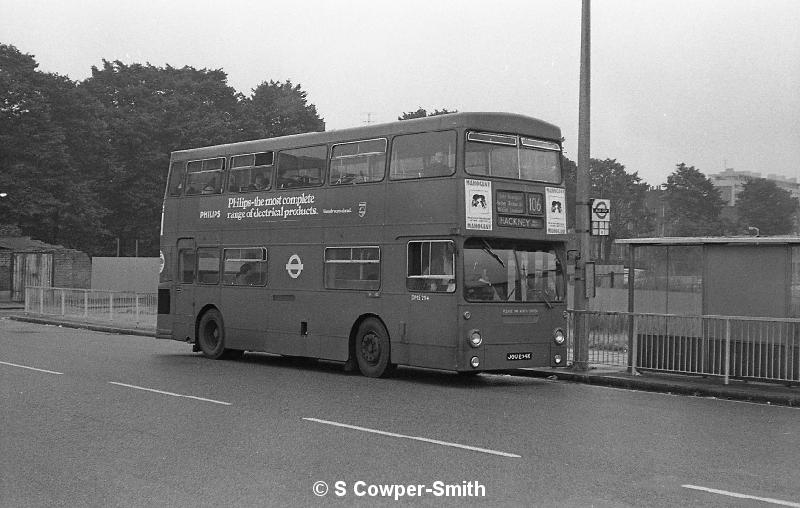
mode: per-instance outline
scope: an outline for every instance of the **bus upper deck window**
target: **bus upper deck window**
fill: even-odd
[[[318,186],[322,185],[327,156],[327,149],[325,145],[282,151],[278,155],[276,188],[283,189]]]
[[[382,181],[384,177],[387,139],[370,140],[334,145],[331,152],[330,169],[330,185],[356,184]]]
[[[186,191],[186,195],[205,194],[216,194],[221,193],[224,164],[225,159],[223,157],[210,159],[192,161],[187,164]]]
[[[452,175],[455,171],[456,135],[455,131],[441,131],[407,135],[401,135],[394,138],[390,166],[390,174],[392,179],[412,179]]]
[[[468,174],[492,176],[522,180],[555,183],[561,183],[561,146],[555,142],[513,135],[470,131],[467,135],[465,149],[465,169]]]
[[[228,181],[228,192],[242,192],[267,190],[271,187],[274,152],[262,152],[258,153],[235,156],[231,158],[230,169],[230,173]]]
[[[182,161],[178,162],[172,162],[170,166],[168,190],[169,196],[178,196],[182,194],[183,190],[184,176],[186,167],[186,163]]]

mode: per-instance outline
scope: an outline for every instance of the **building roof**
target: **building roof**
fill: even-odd
[[[18,252],[41,252],[59,250],[64,250],[65,248],[61,246],[48,244],[28,237],[0,237],[0,249]]]
[[[619,239],[615,240],[616,244],[637,245],[693,245],[716,244],[758,245],[800,244],[800,236],[737,236],[735,237],[669,237],[647,238],[637,238]]]

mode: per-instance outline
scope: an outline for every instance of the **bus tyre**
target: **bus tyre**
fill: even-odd
[[[223,358],[226,352],[225,348],[224,331],[223,321],[220,312],[215,309],[212,309],[203,314],[198,327],[198,335],[197,340],[200,350],[204,356],[213,359],[218,359]]]
[[[355,354],[358,367],[362,374],[368,377],[386,377],[393,371],[390,359],[390,342],[388,333],[383,325],[378,319],[368,318],[362,322],[358,329],[355,340]]]

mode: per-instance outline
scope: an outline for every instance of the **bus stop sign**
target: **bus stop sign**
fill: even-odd
[[[605,236],[609,235],[610,217],[610,199],[592,199],[590,207],[591,213],[591,234],[594,235]]]
[[[610,222],[610,199],[593,199],[591,206],[591,220],[601,222]]]

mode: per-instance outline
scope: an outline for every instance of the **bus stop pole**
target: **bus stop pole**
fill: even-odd
[[[590,184],[589,175],[590,153],[590,0],[582,0],[580,76],[579,96],[578,157],[576,189],[576,220],[575,225],[579,247],[579,256],[576,261],[573,310],[580,311],[587,311],[588,303],[586,288],[586,262],[590,259],[589,230],[589,194]],[[573,364],[576,371],[588,371],[588,317],[578,311],[575,323],[574,351]]]

